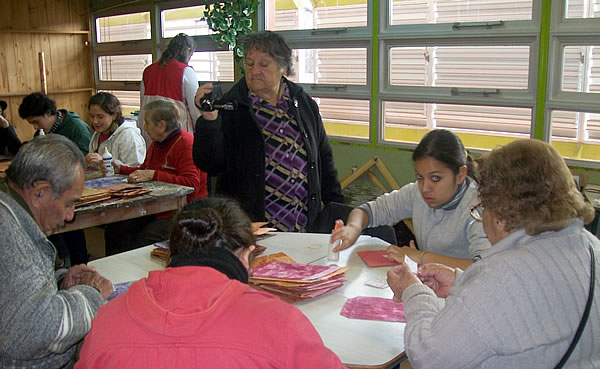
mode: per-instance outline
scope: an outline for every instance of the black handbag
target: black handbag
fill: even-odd
[[[559,369],[563,367],[572,353],[578,342],[582,334],[590,314],[591,307],[593,300],[595,284],[595,267],[596,261],[594,251],[591,244],[589,246],[589,250],[591,257],[591,269],[590,290],[589,288],[587,303],[581,320],[577,330],[569,347],[560,361],[554,369]]]

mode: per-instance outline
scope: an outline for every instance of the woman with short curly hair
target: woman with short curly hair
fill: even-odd
[[[538,141],[525,141],[516,141],[509,146],[496,149],[494,154],[481,161],[479,167],[479,191],[483,207],[494,213],[505,221],[505,231],[510,232],[524,227],[528,235],[536,235],[546,231],[558,231],[566,227],[573,218],[580,218],[586,223],[593,221],[594,211],[591,205],[585,202],[574,181],[571,173],[566,165],[557,165],[563,161],[559,153],[551,146]],[[547,158],[547,160],[526,160],[528,155],[534,158]],[[521,162],[528,165],[517,165]]]

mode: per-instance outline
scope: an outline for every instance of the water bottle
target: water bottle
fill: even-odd
[[[104,172],[105,176],[113,176],[114,174],[114,169],[112,165],[112,156],[108,150],[106,146],[105,145],[104,150],[104,151],[102,155],[104,167]]]

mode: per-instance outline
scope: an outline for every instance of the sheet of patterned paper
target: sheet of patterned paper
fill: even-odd
[[[311,281],[321,278],[338,271],[341,268],[337,266],[325,266],[295,263],[276,262],[276,261],[261,266],[252,270],[252,277],[261,278],[273,278],[285,280]]]
[[[126,292],[134,281],[127,281],[129,282],[125,282],[114,284],[113,283],[114,290],[113,294],[106,299],[109,301],[122,294]]]
[[[92,188],[104,188],[116,184],[127,183],[127,177],[119,176],[110,176],[108,177],[103,177],[86,181],[84,183],[85,187]]]
[[[397,322],[406,322],[403,307],[403,303],[394,301],[391,299],[376,297],[368,297],[360,296],[348,299],[342,308],[340,315],[353,319],[375,320]]]

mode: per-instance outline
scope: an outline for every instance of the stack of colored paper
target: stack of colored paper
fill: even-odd
[[[345,281],[345,274],[346,268],[335,266],[325,266],[296,263],[282,262],[275,261],[267,264],[262,265],[252,270],[249,282],[259,289],[269,292],[279,297],[283,300],[293,303],[294,302],[304,301],[327,293],[341,287]]]

